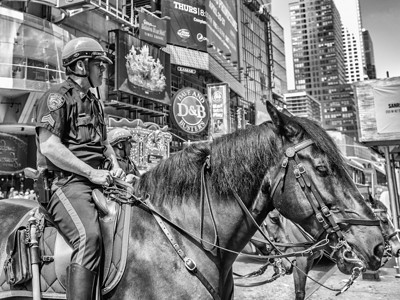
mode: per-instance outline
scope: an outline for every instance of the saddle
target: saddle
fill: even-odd
[[[0,299],[15,297],[32,297],[31,272],[31,262],[28,249],[29,241],[26,235],[33,217],[38,225],[40,265],[40,282],[42,297],[56,298],[61,299],[65,298],[66,278],[66,269],[70,262],[72,249],[59,232],[46,212],[42,207],[35,207],[23,217],[10,235],[5,249],[1,250],[7,253],[0,253],[0,257],[8,257],[4,263],[4,267],[0,272]],[[131,205],[127,205],[108,200],[99,190],[93,190],[93,198],[99,207],[99,221],[103,239],[102,280],[102,294],[106,294],[116,286],[123,275],[126,264],[130,223]]]

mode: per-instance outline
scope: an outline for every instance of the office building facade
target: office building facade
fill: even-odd
[[[322,114],[322,126],[326,129],[334,129],[338,127],[342,129],[345,133],[356,137],[357,131],[353,129],[353,124],[347,124],[347,115],[352,113],[352,118],[356,121],[356,113],[354,105],[350,105],[350,112],[348,102],[355,103],[351,93],[344,92],[342,87],[346,82],[345,54],[343,45],[342,30],[342,24],[339,12],[333,0],[296,0],[289,3],[290,10],[295,88],[297,90],[303,90],[320,102]],[[339,111],[335,121],[336,125],[332,125],[330,111]]]
[[[349,83],[365,80],[366,78],[366,71],[364,49],[363,41],[361,17],[359,0],[334,0],[335,5],[338,9],[342,24],[342,31],[343,47],[345,60],[346,82]]]
[[[287,110],[296,116],[303,117],[314,120],[319,123],[321,122],[321,106],[318,100],[313,97],[309,95],[304,91],[289,91],[289,93],[284,94],[284,98]]]

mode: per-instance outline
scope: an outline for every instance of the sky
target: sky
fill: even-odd
[[[383,78],[387,77],[386,72],[389,72],[390,77],[400,76],[400,0],[359,0],[361,12],[362,27],[369,31],[373,44],[376,70],[377,74],[377,78]],[[272,0],[271,13],[279,22],[284,28],[285,34],[286,62],[288,85],[288,89],[294,89],[292,57],[291,48],[290,26],[289,15],[289,0]]]

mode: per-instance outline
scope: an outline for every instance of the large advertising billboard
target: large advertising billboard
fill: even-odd
[[[168,43],[205,52],[207,48],[206,27],[206,16],[204,0],[193,0],[177,1],[165,0],[161,2],[162,8],[162,15],[170,17],[168,35]]]
[[[400,77],[393,77],[384,79],[370,80],[354,83],[355,97],[358,110],[359,122],[359,140],[369,145],[394,145],[400,143]]]
[[[170,55],[160,49],[138,39],[134,37],[130,34],[122,31],[117,31],[116,68],[116,87],[119,91],[135,95],[147,99],[165,104],[170,104],[170,92],[171,88],[170,75]]]
[[[374,96],[374,100],[376,108],[375,114],[377,123],[377,132],[381,134],[382,133],[400,133],[400,83],[395,85],[390,86],[374,87],[373,92]]]
[[[231,1],[223,0],[194,0],[178,1],[166,0],[162,2],[162,10],[163,16],[167,16],[171,18],[168,33],[168,43],[179,46],[195,49],[200,51],[216,53],[222,54],[233,62],[238,60],[237,47],[237,41],[238,31],[236,2],[232,3]]]

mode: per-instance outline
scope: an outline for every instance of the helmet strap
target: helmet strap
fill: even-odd
[[[87,77],[87,74],[80,74],[71,69],[70,66],[65,67],[68,69],[69,73],[74,75],[75,76],[80,77],[84,78],[82,77]]]

